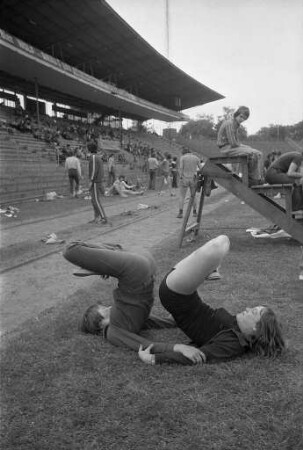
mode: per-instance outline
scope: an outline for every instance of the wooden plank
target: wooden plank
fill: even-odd
[[[239,164],[241,168],[242,178],[241,178],[243,182],[247,185],[248,185],[248,159],[247,155],[238,156],[234,156],[223,155],[219,156],[209,157],[210,161],[216,164]]]
[[[190,214],[191,210],[193,206],[196,193],[196,189],[194,195],[191,195],[190,197],[183,221],[179,237],[179,241],[178,243],[180,248],[182,245],[183,239],[186,233],[186,229]]]
[[[300,146],[297,142],[292,139],[288,137],[286,137],[285,140],[294,150],[299,152],[303,152],[303,150],[302,146]]]
[[[245,184],[233,177],[227,179],[224,171],[210,162],[209,163],[209,169],[219,172],[222,170],[222,177],[218,176],[216,178],[216,182],[235,195],[266,218],[283,229],[299,242],[303,244],[303,226],[290,216],[286,214],[286,210],[269,198],[258,194],[248,187]]]
[[[195,223],[191,224],[188,226],[187,227],[185,231],[185,234],[187,234],[192,231],[196,229],[198,225],[198,222],[193,222]]]

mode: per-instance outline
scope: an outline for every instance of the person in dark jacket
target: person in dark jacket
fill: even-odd
[[[91,222],[98,224],[102,224],[107,223],[107,218],[103,207],[101,201],[101,197],[104,193],[104,166],[103,162],[101,158],[98,154],[98,150],[97,146],[91,146],[90,151],[91,155],[89,159],[89,173],[91,200],[94,212],[94,218]]]
[[[266,172],[265,179],[269,184],[293,184],[292,199],[292,211],[298,211],[303,209],[303,153],[295,152],[289,152],[285,153],[273,161]]]

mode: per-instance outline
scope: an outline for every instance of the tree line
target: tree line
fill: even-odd
[[[223,120],[224,120],[234,113],[234,109],[227,107],[223,107],[223,114],[219,116],[215,119],[214,116],[205,114],[199,115],[197,119],[192,119],[180,128],[178,135],[186,139],[198,139],[202,137],[207,138],[212,140],[216,139],[219,128]],[[257,133],[248,136],[245,126],[241,125],[239,131],[239,136],[242,140],[248,138],[254,140],[279,140],[283,141],[287,136],[296,141],[301,141],[303,138],[303,120],[293,125],[281,125],[271,124],[266,127],[262,127]]]

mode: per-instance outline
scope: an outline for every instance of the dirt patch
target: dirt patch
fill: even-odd
[[[14,330],[23,322],[36,316],[44,310],[65,301],[65,299],[79,289],[87,290],[91,283],[91,279],[79,279],[72,276],[73,267],[62,258],[63,244],[47,245],[40,240],[46,231],[54,231],[60,239],[67,241],[76,240],[91,241],[97,244],[103,242],[112,242],[121,244],[125,248],[130,248],[134,250],[141,248],[151,249],[167,238],[173,238],[176,249],[182,221],[176,218],[178,207],[178,202],[177,198],[166,195],[160,197],[154,193],[141,199],[133,199],[128,202],[119,201],[107,204],[107,210],[112,225],[100,226],[93,225],[86,223],[91,217],[91,209],[71,210],[68,215],[62,210],[58,211],[56,217],[50,217],[44,216],[42,222],[37,216],[35,222],[24,224],[2,231],[6,238],[3,243],[0,254],[1,258],[2,281],[1,288],[1,329],[2,333]],[[232,197],[222,191],[215,194],[207,204],[204,211],[205,214],[212,209],[218,207]],[[146,209],[136,209],[141,202],[150,206]]]

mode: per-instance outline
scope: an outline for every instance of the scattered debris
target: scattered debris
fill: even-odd
[[[131,210],[127,210],[129,211],[125,211],[120,214],[124,216],[128,215],[126,216],[131,216],[135,214],[135,212]]]
[[[47,201],[51,201],[55,199],[56,197],[57,199],[57,193],[54,191],[50,192],[49,192],[45,194],[45,200]]]
[[[52,234],[49,234],[44,238],[41,239],[41,241],[47,244],[60,244],[65,243],[65,240],[59,240],[56,234],[54,233],[50,233]]]
[[[137,210],[143,209],[147,209],[151,207],[150,206],[145,204],[138,204],[137,206]]]
[[[290,235],[282,229],[275,225],[273,226],[261,229],[259,228],[250,228],[245,231],[250,233],[252,237],[257,238],[273,239],[282,238],[291,238],[291,235]]]
[[[9,206],[4,209],[3,210],[0,206],[0,214],[4,214],[6,217],[15,218],[19,215],[17,214],[21,211],[18,208],[10,206]]]

